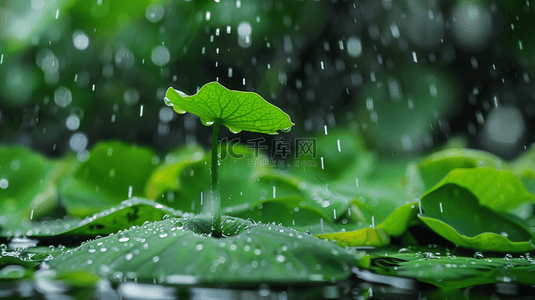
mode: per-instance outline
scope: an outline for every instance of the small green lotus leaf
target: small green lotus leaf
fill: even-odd
[[[89,158],[78,167],[73,174],[65,179],[60,186],[60,193],[65,207],[70,216],[85,217],[119,204],[124,200],[134,196],[144,197],[144,190],[148,177],[159,161],[159,159],[152,150],[143,147],[131,146],[119,141],[98,143],[90,152]]]
[[[199,116],[202,123],[207,126],[217,123],[225,126],[235,133],[245,130],[246,131],[270,134],[277,134],[278,130],[288,131],[294,124],[291,121],[289,116],[280,109],[266,101],[260,96],[253,92],[246,92],[229,90],[217,82],[206,83],[195,95],[188,96],[183,93],[172,88],[167,89],[165,102],[172,106],[177,113],[183,113],[188,112]]]
[[[151,200],[134,197],[124,201],[119,205],[107,209],[81,220],[77,219],[48,221],[41,222],[23,223],[17,229],[0,231],[0,236],[17,236],[40,237],[71,236],[88,236],[107,235],[121,230],[125,230],[136,225],[141,225],[147,221],[159,221],[165,216],[182,216],[181,212],[162,205]]]
[[[421,206],[424,213],[418,217],[435,232],[448,240],[462,247],[476,249],[480,251],[515,252],[531,251],[535,249],[534,238],[528,228],[514,220],[509,216],[503,213],[495,211],[481,204],[478,199],[470,190],[453,183],[442,184],[424,195],[421,200]]]
[[[354,250],[343,248],[332,242],[327,242],[306,234],[282,226],[269,224],[257,224],[238,218],[223,216],[221,226],[222,238],[211,237],[208,233],[211,223],[195,218],[173,218],[147,224],[113,235],[88,242],[49,261],[49,266],[60,273],[86,269],[94,274],[116,281],[135,278],[139,282],[154,282],[172,284],[240,283],[255,285],[262,283],[276,283],[287,284],[291,282],[329,281],[345,279],[351,275],[350,267],[357,264],[359,256]]]

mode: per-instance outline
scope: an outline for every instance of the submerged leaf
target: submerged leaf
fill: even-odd
[[[535,284],[535,278],[532,274],[535,270],[535,266],[531,257],[526,258],[500,257],[482,256],[477,258],[457,256],[438,252],[434,248],[432,253],[430,249],[426,252],[400,253],[393,252],[386,255],[377,256],[370,254],[370,266],[365,267],[379,274],[390,276],[384,279],[385,283],[389,283],[393,279],[404,277],[414,278],[420,281],[429,283],[437,286],[444,290],[449,290],[478,285],[501,282],[508,282],[531,285]],[[381,250],[382,255],[387,251]]]
[[[222,216],[222,238],[212,237],[204,233],[211,230],[202,227],[203,221],[195,218],[173,218],[148,224],[114,235],[88,242],[75,249],[55,258],[48,262],[50,266],[61,273],[76,270],[88,270],[95,274],[117,281],[133,278],[140,282],[147,281],[171,284],[220,283],[244,283],[248,284],[269,283],[279,283],[341,280],[350,276],[350,267],[356,264],[359,257],[356,252],[285,227],[274,225],[255,224],[238,218]]]
[[[477,197],[467,189],[456,184],[444,183],[422,196],[421,203],[423,214],[418,217],[435,232],[450,241],[460,246],[475,249],[482,251],[515,252],[531,251],[535,248],[533,236],[527,228],[501,212],[497,212],[483,205],[479,202]]]
[[[167,89],[166,97],[176,112],[181,113],[189,112],[200,117],[202,123],[207,126],[217,123],[225,126],[235,133],[245,130],[246,131],[270,134],[277,134],[278,130],[288,131],[294,124],[291,121],[289,116],[280,109],[266,101],[262,97],[255,93],[229,90],[217,82],[212,82],[204,85],[195,95],[189,96],[172,88]]]

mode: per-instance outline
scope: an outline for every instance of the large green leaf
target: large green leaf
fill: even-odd
[[[172,88],[168,89],[166,95],[166,103],[172,106],[177,113],[183,113],[188,112],[199,116],[202,123],[207,126],[217,123],[225,126],[235,133],[237,133],[243,130],[253,132],[272,134],[277,134],[277,130],[288,130],[294,125],[291,121],[289,116],[277,107],[271,104],[255,93],[251,92],[233,91],[227,89],[217,82],[206,83],[195,95],[188,96],[183,93]]]
[[[451,170],[458,168],[468,168],[487,167],[491,168],[509,170],[508,164],[500,158],[488,152],[471,149],[462,149],[454,148],[452,149],[446,149],[429,155],[410,164],[407,169],[407,193],[412,197],[418,197],[441,181]]]
[[[481,204],[476,196],[467,189],[456,184],[449,183],[441,184],[438,187],[427,193],[421,198],[421,206],[424,213],[418,216],[425,224],[438,234],[457,245],[482,251],[515,252],[531,251],[535,249],[534,237],[526,227],[501,212],[497,212]]]
[[[78,217],[84,217],[118,204],[132,196],[143,196],[145,185],[150,174],[160,160],[151,150],[143,147],[131,146],[118,141],[98,143],[90,152],[89,158],[78,167],[72,176],[67,177],[60,186],[60,191],[65,208],[70,215]]]
[[[36,218],[53,209],[57,203],[57,194],[56,181],[62,175],[63,163],[50,161],[41,155],[21,146],[0,146],[0,226],[9,222],[17,222],[21,219],[27,219]]]
[[[124,201],[119,205],[106,209],[82,220],[78,219],[47,221],[36,223],[23,223],[16,228],[0,232],[0,236],[21,236],[35,237],[68,236],[89,236],[106,235],[114,233],[120,230],[125,230],[136,225],[141,225],[145,222],[150,221],[159,221],[165,216],[182,216],[181,212],[162,205],[153,201],[135,197]]]
[[[434,187],[431,191],[447,184],[455,184],[459,186],[467,188],[470,192],[476,196],[480,204],[497,211],[509,211],[523,204],[535,202],[535,196],[527,191],[521,181],[513,173],[506,171],[501,171],[490,168],[471,168],[469,169],[454,169],[438,184]]]
[[[128,278],[135,278],[139,281],[156,281],[162,283],[239,283],[243,284],[303,282],[340,280],[350,276],[350,267],[356,264],[359,257],[356,252],[291,229],[276,225],[266,224],[254,224],[242,219],[222,216],[222,238],[212,237],[205,233],[210,231],[211,221],[194,218],[173,218],[136,227],[124,232],[85,243],[79,247],[49,261],[49,265],[61,273],[76,270],[88,270],[96,274],[118,281]]]

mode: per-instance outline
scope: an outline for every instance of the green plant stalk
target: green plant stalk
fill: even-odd
[[[211,193],[210,197],[212,225],[212,233],[216,235],[219,231],[221,218],[221,203],[218,184],[218,136],[220,125],[220,121],[216,121],[213,126],[213,130],[211,148]]]

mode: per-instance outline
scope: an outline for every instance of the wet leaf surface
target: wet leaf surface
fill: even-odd
[[[263,282],[280,283],[341,280],[350,276],[350,266],[355,265],[359,257],[356,252],[285,227],[267,224],[255,224],[239,218],[223,217],[222,230],[222,238],[207,236],[209,221],[197,218],[173,218],[136,227],[120,233],[88,242],[49,261],[49,265],[61,273],[74,270],[89,270],[93,273],[118,281],[128,278],[137,278],[140,282],[144,280],[178,284],[215,283],[237,283],[257,284]]]
[[[188,96],[172,88],[167,89],[166,99],[177,113],[183,113],[188,112],[199,116],[201,121],[204,125],[209,126],[216,122],[229,128],[232,132],[237,133],[244,130],[246,131],[271,134],[277,134],[277,130],[288,130],[294,125],[291,121],[289,116],[281,110],[268,102],[256,93],[228,90],[217,82],[212,82],[204,85],[196,95]]]
[[[387,250],[372,250],[370,256],[370,264],[367,268],[379,274],[390,276],[394,280],[398,277],[406,277],[433,284],[445,290],[457,289],[465,287],[499,282],[524,284],[531,285],[535,283],[535,277],[528,275],[535,272],[535,265],[532,257],[522,255],[514,257],[510,254],[500,256],[486,255],[478,252],[472,257],[451,254],[447,251],[438,249],[422,249],[418,247],[413,251],[404,248],[404,253],[398,253]]]
[[[47,221],[41,222],[23,223],[19,226],[9,230],[0,231],[1,236],[53,237],[64,236],[71,236],[94,237],[98,235],[106,235],[114,233],[121,230],[125,230],[136,225],[141,225],[145,222],[150,221],[159,221],[165,216],[181,216],[183,213],[150,200],[135,197],[124,201],[120,205],[109,208],[84,219],[78,219]]]
[[[457,245],[482,251],[517,252],[531,251],[535,249],[533,234],[525,226],[503,213],[494,211],[480,203],[477,197],[468,189],[452,183],[444,183],[423,196],[421,202],[423,213],[419,217],[424,223],[437,233]]]

